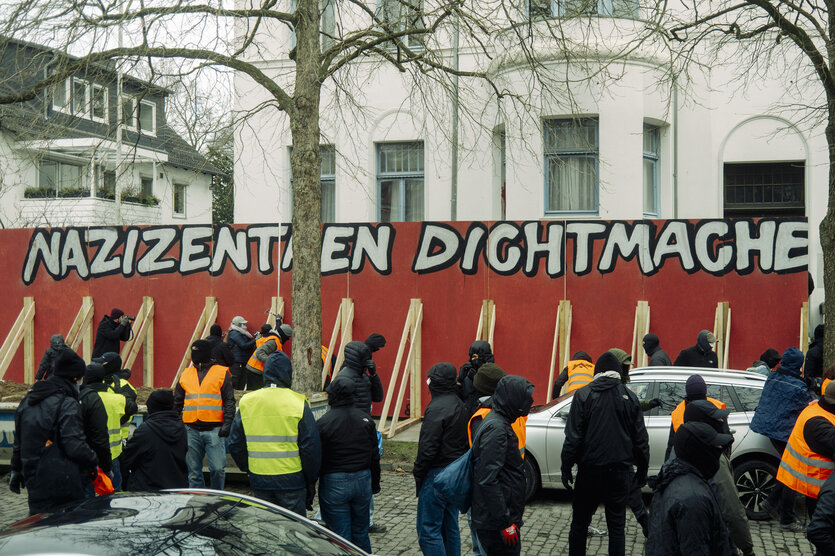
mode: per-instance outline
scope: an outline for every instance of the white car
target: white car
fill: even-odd
[[[644,418],[649,437],[650,453],[649,476],[657,474],[663,464],[671,426],[671,411],[685,398],[685,381],[693,374],[701,374],[707,385],[707,395],[726,403],[730,413],[728,419],[734,438],[731,458],[734,468],[734,476],[741,500],[751,519],[763,519],[767,516],[760,506],[773,486],[780,457],[768,438],[750,430],[749,425],[757,406],[766,377],[756,373],[744,371],[675,367],[649,367],[632,370],[628,386],[640,400],[661,399],[662,406],[646,412]],[[563,488],[561,480],[561,458],[565,424],[573,397],[570,392],[544,405],[535,406],[528,417],[525,462],[528,499],[540,488]]]

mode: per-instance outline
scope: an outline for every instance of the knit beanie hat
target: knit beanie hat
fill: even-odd
[[[61,349],[54,363],[54,375],[69,379],[74,380],[84,377],[86,366],[82,358],[69,347],[66,347]]]
[[[775,348],[769,348],[760,355],[760,360],[763,362],[771,369],[775,368],[780,362],[781,358],[779,354]]]
[[[146,404],[149,415],[150,414],[160,411],[172,410],[174,401],[173,398],[173,392],[168,389],[158,389],[151,393],[148,398]]]
[[[616,357],[621,365],[632,365],[632,360],[631,355],[627,353],[623,350],[618,348],[613,348],[607,351],[611,353]]]
[[[118,308],[113,308],[110,314],[110,318],[114,320],[119,319],[125,314],[124,311]]]
[[[598,374],[609,371],[614,371],[620,374],[621,370],[621,365],[616,356],[612,353],[607,351],[602,354],[597,360],[595,364],[594,374]]]
[[[689,376],[685,385],[685,392],[687,397],[691,399],[704,399],[706,396],[706,384],[703,378],[697,374]]]
[[[494,363],[485,363],[477,371],[473,379],[473,384],[476,390],[480,393],[491,396],[494,394],[498,383],[507,373]]]

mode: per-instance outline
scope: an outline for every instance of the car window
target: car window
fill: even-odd
[[[657,397],[661,400],[662,405],[654,411],[658,411],[654,415],[670,415],[675,408],[685,397],[685,382],[658,382],[658,392]]]
[[[726,404],[728,410],[732,411],[737,411],[735,402],[734,401],[729,387],[725,385],[707,385],[707,396],[711,398],[717,399]]]
[[[631,382],[625,385],[635,393],[639,400],[644,400],[649,397],[649,393],[650,383],[646,382]]]
[[[741,411],[755,411],[758,405],[762,390],[758,388],[754,388],[738,386],[735,386],[734,389],[741,405]]]

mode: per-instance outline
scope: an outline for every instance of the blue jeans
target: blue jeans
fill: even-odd
[[[370,469],[357,472],[349,473],[330,473],[321,476],[319,486],[319,499],[322,517],[329,529],[348,540],[367,552],[371,554],[371,547],[369,535],[369,510],[372,498],[371,479]]]
[[[118,457],[112,460],[112,470],[111,468],[113,486],[116,493],[122,491],[122,482],[123,478],[120,469],[120,460]]]
[[[257,498],[273,503],[294,512],[303,517],[306,517],[306,500],[307,490],[304,488],[293,490],[259,490],[253,489],[253,495]]]
[[[460,556],[460,534],[458,524],[458,510],[454,505],[448,504],[435,496],[434,477],[444,468],[437,468],[429,471],[422,484],[418,499],[417,514],[417,529],[419,545],[424,556]]]
[[[225,439],[218,437],[220,426],[206,431],[199,431],[186,425],[188,448],[186,456],[186,461],[188,472],[189,488],[205,488],[205,483],[203,473],[203,464],[204,454],[208,459],[210,474],[210,485],[211,489],[224,490],[225,476],[226,452]]]

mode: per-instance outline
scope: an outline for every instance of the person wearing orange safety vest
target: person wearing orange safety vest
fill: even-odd
[[[576,390],[588,384],[592,381],[594,372],[594,367],[591,356],[583,351],[579,351],[574,354],[553,385],[552,398],[559,397],[564,385],[566,394]]]
[[[292,328],[286,324],[280,324],[277,330],[272,329],[268,323],[261,326],[260,336],[255,339],[256,348],[246,364],[246,391],[253,391],[263,387],[263,375],[264,364],[269,356],[276,351],[282,350],[284,344],[292,335]]]
[[[701,375],[696,374],[689,376],[685,384],[685,399],[680,402],[673,411],[671,415],[672,421],[664,461],[670,459],[673,443],[675,433],[684,421],[684,415],[685,407],[689,402],[697,400],[707,400],[720,409],[726,409],[727,405],[719,400],[713,398],[707,397],[707,389],[705,381]]]
[[[835,384],[830,384],[819,401],[811,403],[801,412],[796,421],[781,460],[776,479],[787,487],[805,496],[809,515],[814,514],[815,504],[821,489],[835,467],[835,391]]]
[[[184,370],[174,391],[174,409],[181,415],[186,427],[188,446],[186,459],[190,488],[204,488],[203,463],[204,455],[208,458],[211,489],[223,490],[225,482],[226,444],[225,439],[229,434],[235,414],[235,404],[233,380],[228,368],[211,362],[212,344],[205,340],[197,340],[192,344],[191,353],[192,365]]]

